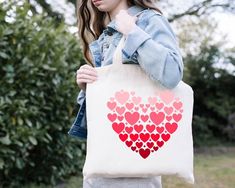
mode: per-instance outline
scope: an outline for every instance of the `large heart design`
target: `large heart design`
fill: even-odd
[[[163,147],[167,147],[167,143],[171,138],[173,134],[177,131],[179,127],[179,122],[182,120],[183,104],[178,97],[176,98],[171,90],[158,93],[157,92],[154,96],[150,96],[146,99],[136,95],[136,93],[132,91],[128,92],[128,91],[121,90],[116,92],[113,98],[112,96],[108,102],[107,100],[107,106],[110,111],[107,115],[108,120],[111,122],[111,127],[118,136],[121,141],[124,142],[126,147],[130,148],[130,150],[137,153],[144,159],[150,156],[150,154],[156,152]]]

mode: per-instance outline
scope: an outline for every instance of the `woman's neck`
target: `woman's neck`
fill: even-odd
[[[119,6],[117,6],[112,10],[108,12],[110,16],[111,20],[115,19],[115,17],[118,13],[120,10],[127,10],[129,7],[127,3],[127,1],[122,1],[117,5]]]

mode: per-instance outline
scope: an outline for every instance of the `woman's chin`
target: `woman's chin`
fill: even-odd
[[[97,5],[97,9],[100,11],[105,12],[109,12],[110,10],[111,9],[106,6],[102,4],[101,3],[98,7]]]

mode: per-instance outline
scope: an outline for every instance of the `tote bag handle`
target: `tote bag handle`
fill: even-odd
[[[123,35],[118,44],[114,53],[113,58],[113,64],[118,65],[122,64],[122,50],[124,46],[125,42],[125,38],[126,39],[124,35]],[[134,15],[138,18],[143,11],[141,11],[136,14]],[[153,11],[157,13],[158,14],[160,13],[158,12],[157,11],[153,9]]]

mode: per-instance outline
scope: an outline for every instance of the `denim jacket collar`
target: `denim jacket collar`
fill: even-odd
[[[101,66],[100,63],[101,60],[95,56],[100,57],[101,57],[101,50],[99,45],[98,40],[96,40],[92,42],[89,45],[90,50],[92,53],[93,59],[95,59],[98,61],[94,62],[96,66],[97,67]],[[141,7],[136,5],[134,5],[132,6],[127,9],[128,13],[132,16],[136,15],[141,12],[141,11],[145,9]],[[107,34],[107,32],[112,32],[110,33],[118,32],[115,26],[115,19],[111,21],[103,31],[104,34]]]

